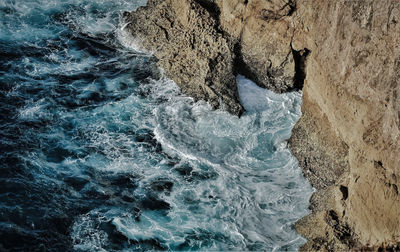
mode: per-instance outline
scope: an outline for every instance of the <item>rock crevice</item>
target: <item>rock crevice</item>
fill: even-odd
[[[302,89],[304,85],[304,81],[306,77],[306,62],[307,58],[311,51],[309,49],[305,48],[301,50],[295,50],[292,48],[291,54],[292,53],[295,64],[295,71],[293,83],[293,87],[298,90],[302,90]]]

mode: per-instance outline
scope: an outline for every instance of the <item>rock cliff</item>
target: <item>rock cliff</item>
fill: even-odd
[[[400,2],[396,0],[324,1],[298,1],[297,7],[298,25],[292,44],[294,48],[308,48],[311,52],[307,59],[305,72],[307,73],[303,91],[303,116],[295,127],[290,141],[291,147],[306,175],[318,190],[311,200],[312,214],[298,223],[298,230],[309,239],[306,248],[314,248],[336,249],[350,247],[399,247],[400,237],[400,198],[399,194],[400,158],[400,70]]]
[[[261,1],[249,1],[177,0],[150,0],[146,6],[142,7],[131,13],[125,13],[126,30],[133,41],[143,49],[151,51],[159,61],[159,65],[163,68],[168,76],[175,81],[184,93],[189,95],[196,99],[205,99],[215,108],[222,106],[234,114],[239,115],[244,111],[238,100],[235,76],[239,73],[252,79],[261,86],[280,92],[301,88],[303,75],[295,75],[295,60],[302,57],[294,58],[291,46],[293,31],[290,16],[293,11],[292,2],[285,3],[278,1],[272,3]],[[276,30],[274,33],[263,32],[266,28]],[[261,15],[252,15],[258,11]],[[275,22],[268,22],[271,18]]]
[[[306,176],[317,190],[311,199],[310,206],[313,213],[296,223],[297,230],[309,240],[303,247],[304,250],[340,250],[352,248],[400,248],[400,240],[400,54],[400,2],[396,0],[340,0],[334,1],[300,0],[153,0],[146,6],[125,15],[126,30],[142,48],[152,51],[166,74],[177,82],[183,92],[197,99],[205,99],[214,107],[224,106],[231,113],[239,115],[244,111],[238,102],[235,75],[240,73],[255,81],[258,85],[280,92],[303,88],[302,116],[294,129],[289,144]]]

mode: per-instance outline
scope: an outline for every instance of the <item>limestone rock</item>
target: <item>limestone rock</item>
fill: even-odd
[[[174,79],[184,92],[198,99],[205,99],[215,107],[225,104],[230,113],[239,114],[244,110],[238,103],[235,74],[240,73],[252,79],[259,85],[280,92],[303,87],[302,117],[294,128],[289,144],[306,176],[317,190],[311,199],[312,214],[299,221],[296,225],[297,230],[308,239],[302,250],[344,251],[351,248],[358,249],[400,248],[400,45],[400,2],[396,0],[340,0],[334,1],[304,0],[151,0],[148,6],[126,15],[127,29],[143,48],[152,51],[170,78]]]
[[[305,174],[316,188],[333,192],[328,203],[324,199],[311,206],[313,214],[297,224],[298,230],[309,240],[303,249],[316,248],[333,251],[331,245],[367,249],[394,248],[400,244],[400,198],[398,190],[400,171],[400,98],[398,94],[400,90],[400,27],[399,18],[400,2],[395,0],[326,1],[312,0],[297,1],[296,21],[296,30],[292,45],[296,48],[308,48],[311,52],[306,63],[306,77],[303,92],[303,116],[295,127],[290,142],[293,153],[297,156]],[[334,211],[337,224],[332,224],[331,220],[317,216],[327,216]],[[316,228],[315,222],[324,222]]]
[[[292,1],[272,0],[268,1],[260,0],[238,1],[229,1],[219,0],[217,2],[221,11],[220,18],[220,22],[223,29],[231,36],[239,41],[240,46],[238,54],[242,63],[241,68],[245,70],[241,73],[253,80],[260,86],[280,93],[302,87],[296,86],[295,73],[295,63],[291,46],[291,43],[294,32],[291,17],[295,9],[295,3]]]
[[[183,92],[197,99],[205,99],[215,108],[223,106],[232,113],[238,115],[243,112],[243,107],[239,104],[235,76],[239,73],[249,77],[262,87],[266,87],[277,92],[283,92],[297,88],[295,80],[295,61],[292,53],[291,42],[294,30],[290,25],[290,20],[283,18],[291,14],[291,2],[284,2],[277,0],[265,2],[260,0],[242,1],[200,0],[152,0],[145,6],[125,15],[126,29],[132,38],[136,40],[141,48],[153,52],[160,66],[165,70],[166,74],[178,84]]]
[[[247,19],[242,32],[241,41],[241,54],[245,65],[248,66],[249,77],[253,79],[260,86],[280,93],[294,89],[295,65],[291,45],[291,40],[293,35],[294,29],[288,21],[283,19],[270,22],[252,16]]]
[[[126,15],[127,28],[134,38],[138,39],[140,46],[153,52],[160,66],[165,70],[167,75],[178,84],[182,92],[191,96],[197,100],[202,99],[206,100],[215,108],[224,105],[233,114],[241,114],[243,109],[238,100],[236,83],[234,72],[232,46],[216,28],[217,22],[211,14],[199,4],[193,1],[173,1],[152,1],[145,7],[140,8],[136,11]]]

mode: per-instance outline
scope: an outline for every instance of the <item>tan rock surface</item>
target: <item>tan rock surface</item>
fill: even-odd
[[[183,93],[188,94],[196,99],[205,99],[215,108],[224,105],[232,114],[241,114],[243,110],[242,106],[238,103],[233,61],[232,45],[216,30],[217,22],[205,9],[195,2],[189,1],[150,1],[148,6],[140,8],[136,11],[126,16],[127,28],[142,47],[153,52],[157,59],[159,64],[166,72],[180,87]]]
[[[310,203],[313,213],[297,223],[297,230],[309,240],[302,249],[335,251],[353,248],[389,248],[400,247],[400,66],[400,0],[342,0],[332,1],[310,0],[285,1],[281,0],[157,0],[127,16],[128,28],[135,38],[139,38],[143,46],[153,52],[168,75],[177,82],[184,92],[198,99],[207,99],[215,108],[225,103],[232,113],[239,114],[243,110],[238,103],[236,85],[234,77],[236,73],[241,73],[254,80],[261,86],[280,92],[302,87],[304,79],[302,117],[295,127],[289,143],[306,176],[318,191],[313,196]]]
[[[293,1],[272,0],[268,1],[262,0],[236,1],[216,0],[220,13],[219,19],[223,30],[239,42],[240,51],[239,56],[245,66],[246,70],[243,74],[252,79],[260,86],[278,92],[282,92],[289,91],[296,88],[301,88],[298,83],[294,83],[295,73],[295,65],[291,45],[294,30],[291,16],[294,10],[295,4]]]
[[[335,192],[332,197],[335,201],[328,204],[323,199],[319,204],[324,206],[314,210],[313,216],[335,212],[342,228],[347,226],[351,239],[340,239],[341,233],[337,234],[338,226],[327,224],[334,230],[332,235],[326,236],[322,229],[311,233],[303,230],[313,228],[315,220],[311,217],[299,223],[299,230],[310,240],[305,249],[317,244],[328,251],[332,244],[341,243],[348,246],[380,247],[393,246],[400,242],[400,199],[398,189],[399,185],[400,167],[399,94],[400,88],[400,29],[399,18],[400,2],[386,0],[364,1],[298,1],[297,9],[298,23],[293,45],[307,48],[312,51],[306,62],[307,77],[304,84],[303,111],[304,115],[295,127],[291,141],[292,148],[306,174],[319,190],[324,185],[330,190]]]
[[[243,109],[238,102],[235,74],[241,73],[257,82],[261,86],[266,87],[278,92],[282,92],[297,88],[301,88],[295,80],[295,63],[290,45],[294,31],[287,16],[290,12],[291,5],[281,0],[267,1],[254,0],[246,1],[199,0],[151,0],[148,5],[125,15],[126,30],[141,48],[153,52],[158,61],[159,65],[165,70],[166,74],[178,84],[183,92],[197,99],[205,99],[215,108],[222,106],[234,114],[241,114]]]

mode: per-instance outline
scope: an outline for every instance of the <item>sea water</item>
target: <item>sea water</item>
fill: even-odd
[[[135,0],[0,0],[0,245],[0,249],[77,251],[218,250],[296,250],[306,241],[295,231],[293,224],[308,213],[308,201],[313,189],[303,176],[296,160],[287,148],[286,142],[294,125],[300,116],[301,93],[295,92],[279,95],[259,87],[242,76],[237,77],[240,99],[247,112],[239,118],[221,110],[214,110],[205,102],[196,102],[181,93],[175,83],[167,78],[155,66],[151,55],[129,47],[123,32],[122,12],[133,10],[146,2]]]

